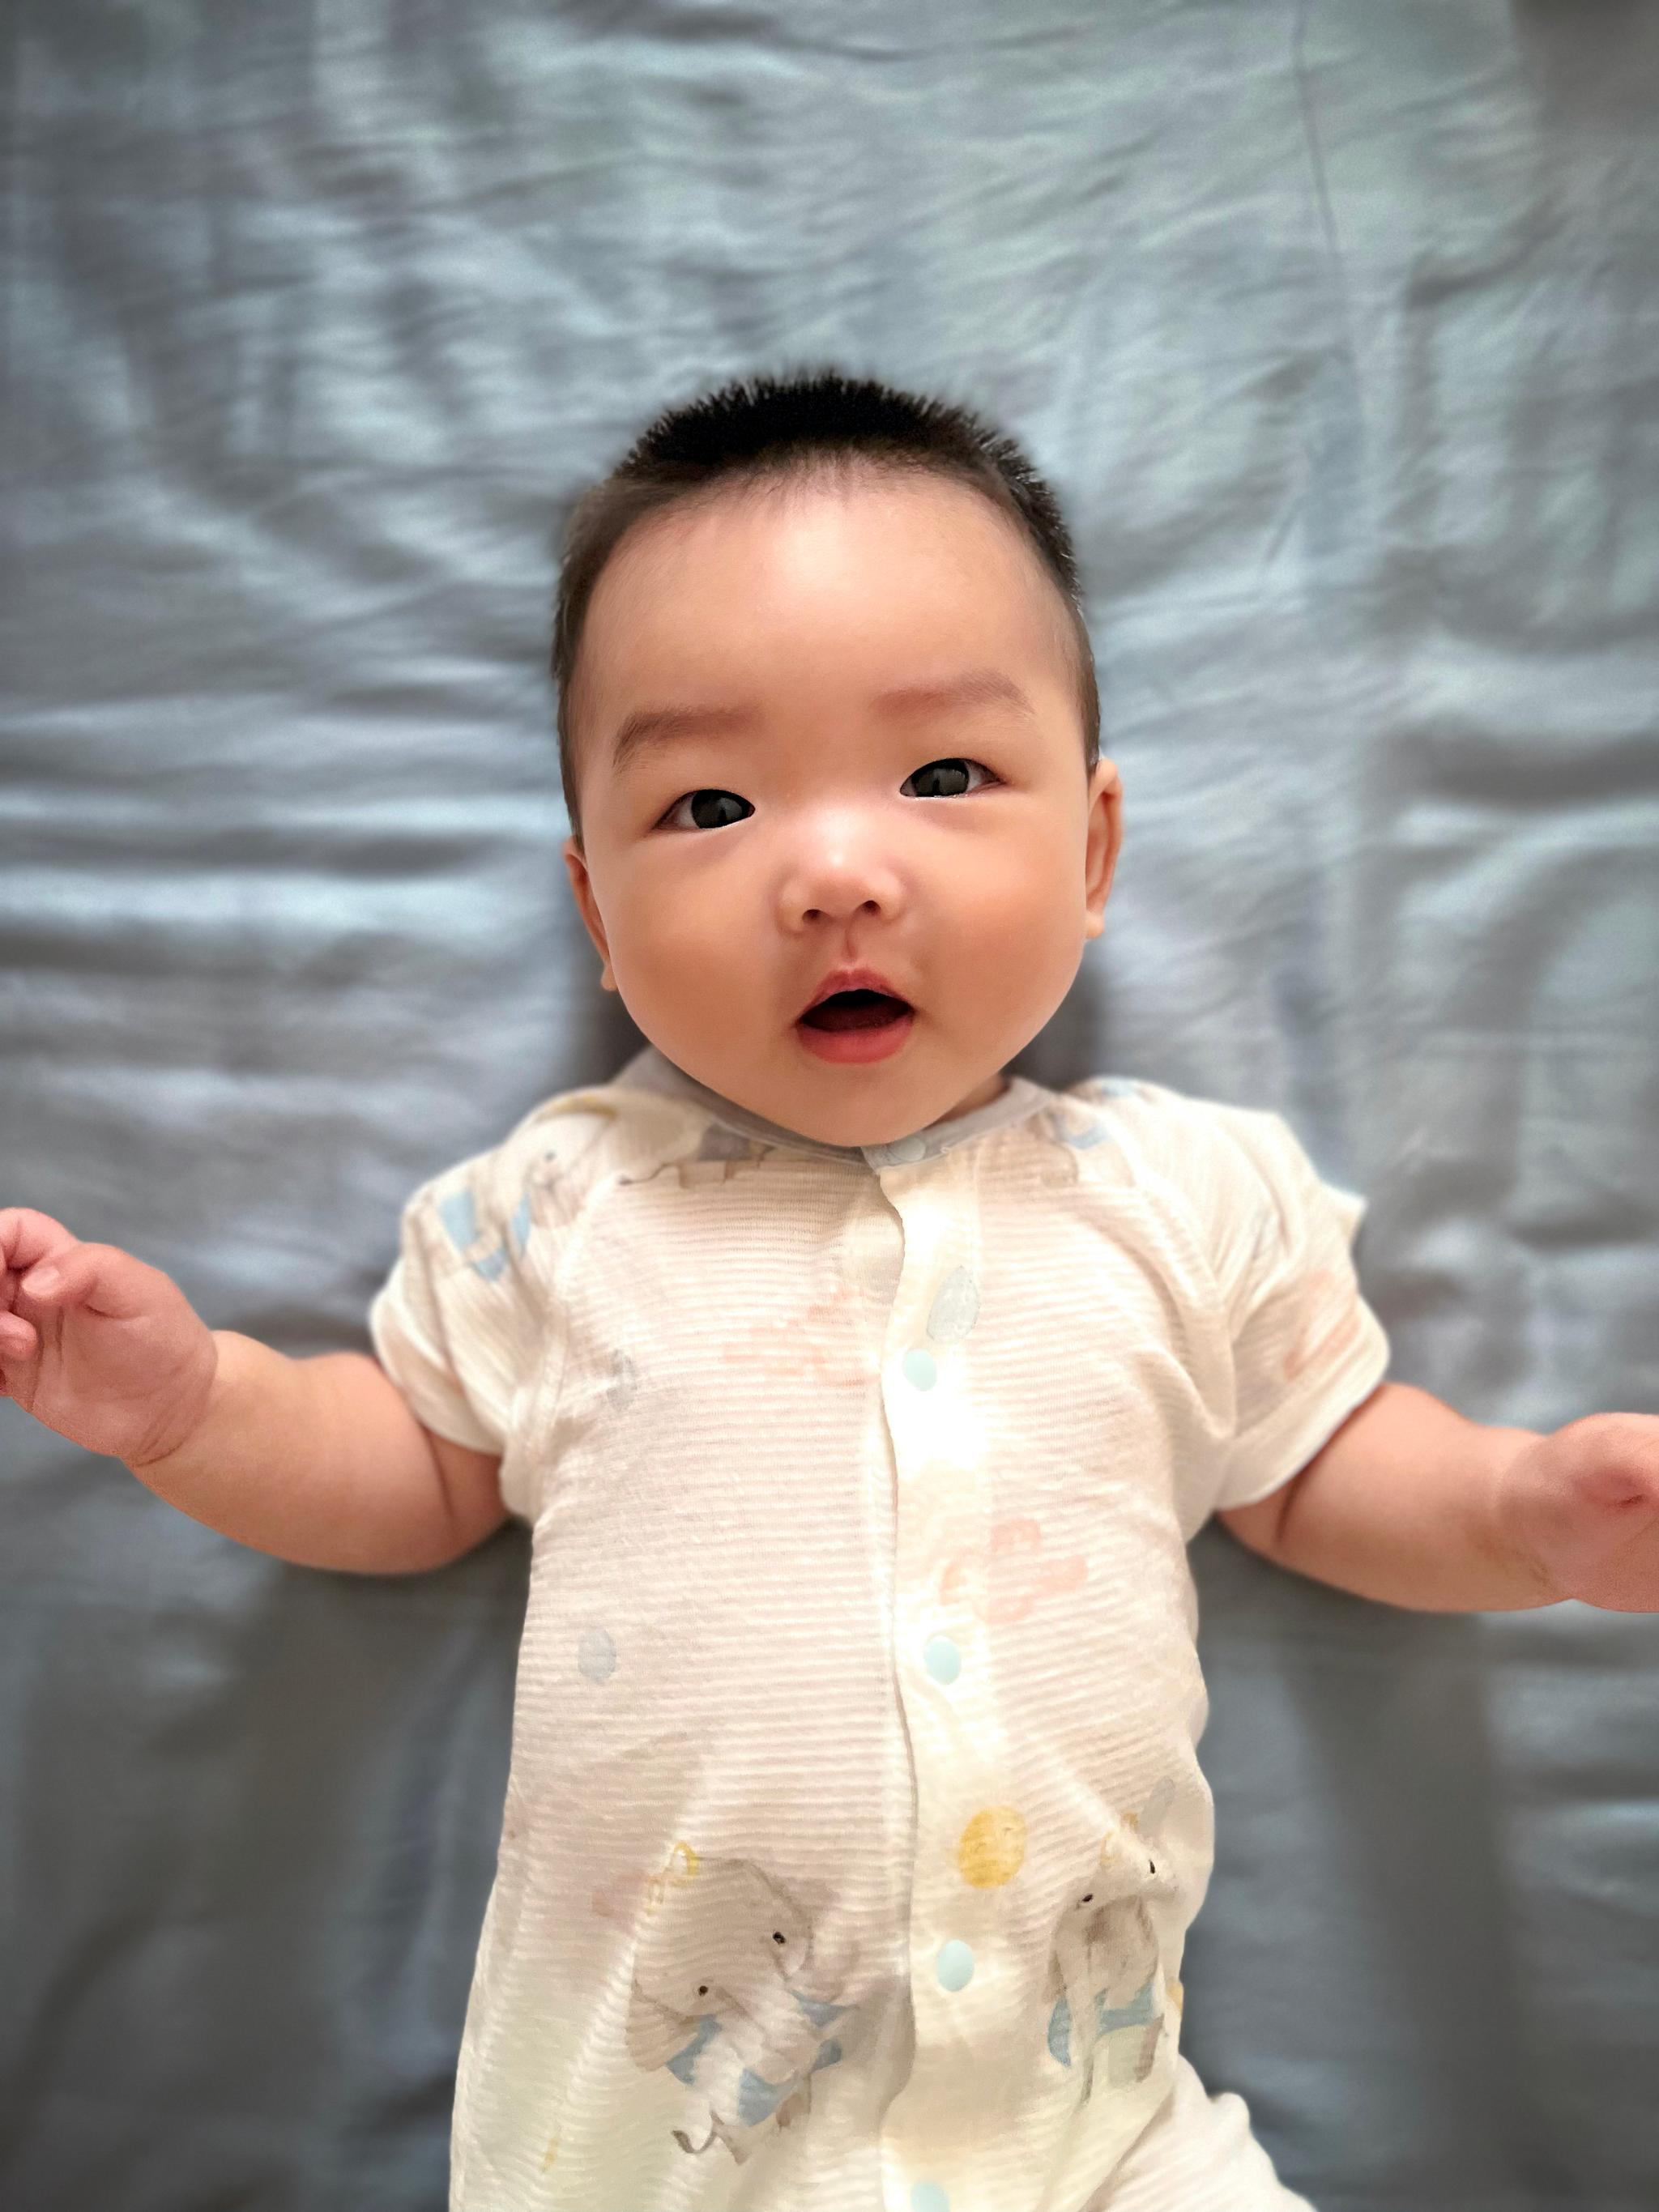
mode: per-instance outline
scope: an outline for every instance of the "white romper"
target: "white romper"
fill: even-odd
[[[533,1534],[501,1842],[470,1998],[456,2088],[450,2212],[1307,2212],[1274,2176],[1237,2095],[1207,2098],[1178,2048],[1182,1946],[1212,1869],[1212,1801],[1194,1753],[1206,1711],[1186,1545],[1215,1509],[1261,1498],[1299,1469],[1383,1376],[1387,1340],[1358,1292],[1348,1249],[1362,1201],[1322,1183],[1282,1120],[1112,1078],[1053,1091],[1018,1077],[989,1105],[886,1145],[838,1148],[770,1124],[705,1088],[647,1046],[608,1083],[550,1097],[497,1145],[423,1183],[404,1209],[400,1255],[369,1313],[374,1349],[420,1419],[445,1437],[500,1455],[503,1498]]]

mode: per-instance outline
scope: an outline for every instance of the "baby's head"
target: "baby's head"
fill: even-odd
[[[878,1144],[989,1101],[1005,1087],[1000,1070],[1051,1018],[1101,926],[1120,836],[1117,772],[1098,756],[1098,696],[1070,541],[1053,495],[1015,445],[968,410],[829,371],[741,380],[661,416],[576,507],[566,532],[553,648],[572,885],[604,974],[650,1042],[695,1079],[775,1123],[836,1145]],[[909,1010],[874,1030],[819,1026],[857,1012],[853,1000],[809,1024],[800,1018],[838,969],[872,969]]]

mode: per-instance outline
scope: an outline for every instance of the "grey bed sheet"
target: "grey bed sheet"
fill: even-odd
[[[1079,539],[1128,838],[1105,935],[1020,1071],[1060,1085],[1109,1068],[1287,1114],[1328,1173],[1370,1194],[1360,1270],[1407,1378],[1479,1418],[1551,1427],[1592,1408],[1659,1411],[1659,9],[1565,0],[786,0],[222,6],[14,0],[0,17],[4,137],[1,1203],[29,1203],[168,1270],[210,1320],[300,1354],[368,1344],[363,1320],[415,1182],[499,1135],[541,1095],[611,1073],[640,1041],[598,980],[557,854],[564,826],[543,667],[557,520],[655,408],[736,370],[827,359],[978,401],[1020,434],[1059,488]],[[0,2206],[21,2212],[430,2212],[443,2203],[453,2064],[498,1830],[527,1546],[511,1530],[444,1572],[382,1580],[302,1570],[235,1547],[0,1403],[0,1903],[6,1919]],[[1216,1881],[1188,1950],[1188,2046],[1211,2087],[1241,2091],[1285,2176],[1325,2212],[1652,2212],[1659,2186],[1659,1621],[1587,1611],[1440,1619],[1376,1607],[1277,1572],[1211,1529],[1198,1542],[1219,1838]]]

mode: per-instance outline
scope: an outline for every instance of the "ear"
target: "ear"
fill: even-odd
[[[618,989],[611,969],[608,945],[590,873],[578,839],[573,835],[566,839],[562,853],[580,916],[602,962],[601,988],[613,991]]]
[[[791,1877],[787,1890],[815,1924],[823,1917],[833,1903],[836,1894],[836,1886],[826,1879]]]
[[[1116,764],[1103,757],[1097,762],[1090,777],[1088,829],[1085,860],[1085,938],[1099,937],[1103,928],[1103,910],[1109,894],[1121,841],[1121,785]]]

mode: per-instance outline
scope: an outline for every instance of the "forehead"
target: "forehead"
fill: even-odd
[[[710,704],[778,683],[874,693],[974,666],[1019,684],[1055,674],[1069,696],[1071,641],[1060,592],[1017,521],[967,484],[931,475],[728,487],[648,519],[623,540],[599,579],[584,626],[582,675],[588,711],[608,726],[635,709],[707,696]]]
[[[899,476],[862,471],[819,478],[766,480],[718,486],[648,517],[629,532],[612,554],[592,598],[636,599],[671,579],[680,590],[713,560],[783,586],[796,580],[822,586],[844,562],[867,570],[872,558],[882,565],[884,582],[902,568],[972,588],[1006,591],[1041,567],[1015,520],[966,483],[927,471]]]

